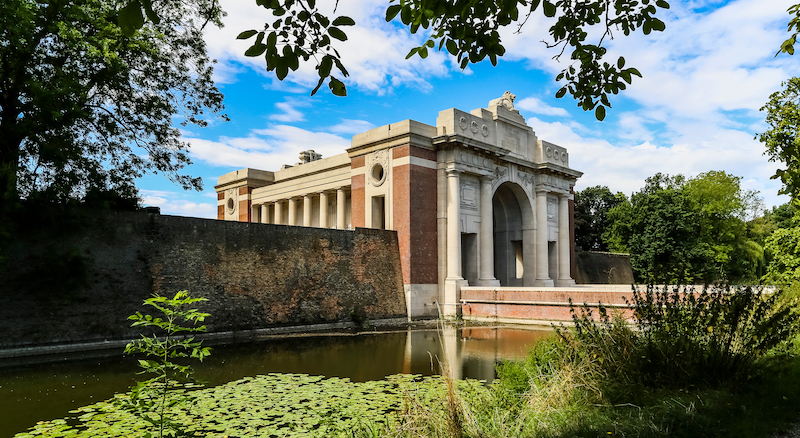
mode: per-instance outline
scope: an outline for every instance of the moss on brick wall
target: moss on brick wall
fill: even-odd
[[[16,232],[3,249],[5,261],[0,268],[0,275],[7,280],[0,284],[0,347],[136,337],[125,318],[137,310],[142,310],[141,301],[153,293],[168,295],[184,289],[210,300],[200,306],[213,315],[207,322],[210,331],[223,331],[368,319],[404,317],[406,313],[396,232],[362,229],[353,231],[230,222],[144,213],[71,211],[53,215],[50,224],[69,223],[76,225],[67,228],[39,223]]]

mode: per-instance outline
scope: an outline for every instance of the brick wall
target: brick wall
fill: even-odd
[[[354,231],[231,222],[142,213],[83,213],[53,215],[53,224],[68,223],[72,225],[50,227],[40,224],[18,234],[12,245],[3,251],[7,261],[0,268],[0,275],[4,280],[0,286],[0,347],[135,337],[125,317],[142,308],[142,300],[154,293],[169,295],[186,288],[194,296],[202,296],[210,299],[198,307],[213,314],[206,324],[211,332],[345,321],[362,312],[369,319],[404,317],[406,313],[396,232],[361,228]],[[65,250],[72,264],[62,265],[49,255]],[[75,284],[61,289],[43,285]],[[51,283],[37,282],[44,277],[53,277]]]

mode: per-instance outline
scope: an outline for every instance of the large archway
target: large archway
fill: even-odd
[[[505,182],[498,187],[492,199],[493,213],[494,268],[495,278],[500,282],[501,286],[522,286],[531,285],[534,276],[533,250],[534,246],[533,211],[531,204],[524,190],[517,183]]]

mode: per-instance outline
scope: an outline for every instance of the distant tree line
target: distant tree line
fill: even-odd
[[[605,186],[590,187],[575,194],[575,229],[577,246],[584,250],[620,252],[629,253],[636,281],[644,283],[686,283],[705,284],[721,282],[740,283],[757,283],[761,281],[775,281],[775,275],[765,275],[776,270],[774,235],[786,237],[787,230],[793,229],[796,209],[791,203],[766,210],[758,192],[741,188],[741,178],[722,171],[709,171],[690,179],[680,175],[671,176],[659,173],[646,179],[644,187],[629,197],[622,193],[613,193]],[[796,266],[800,273],[800,260]]]

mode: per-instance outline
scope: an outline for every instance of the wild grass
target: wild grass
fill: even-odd
[[[403,412],[393,424],[351,432],[356,436],[420,437],[610,437],[768,437],[800,418],[800,363],[797,359],[798,311],[797,300],[789,293],[751,288],[714,287],[695,292],[680,288],[667,290],[648,287],[634,293],[635,314],[632,323],[602,310],[596,320],[587,311],[575,310],[573,328],[560,328],[555,336],[534,346],[525,360],[498,364],[498,377],[491,385],[463,387],[443,373],[439,394],[407,392]]]

